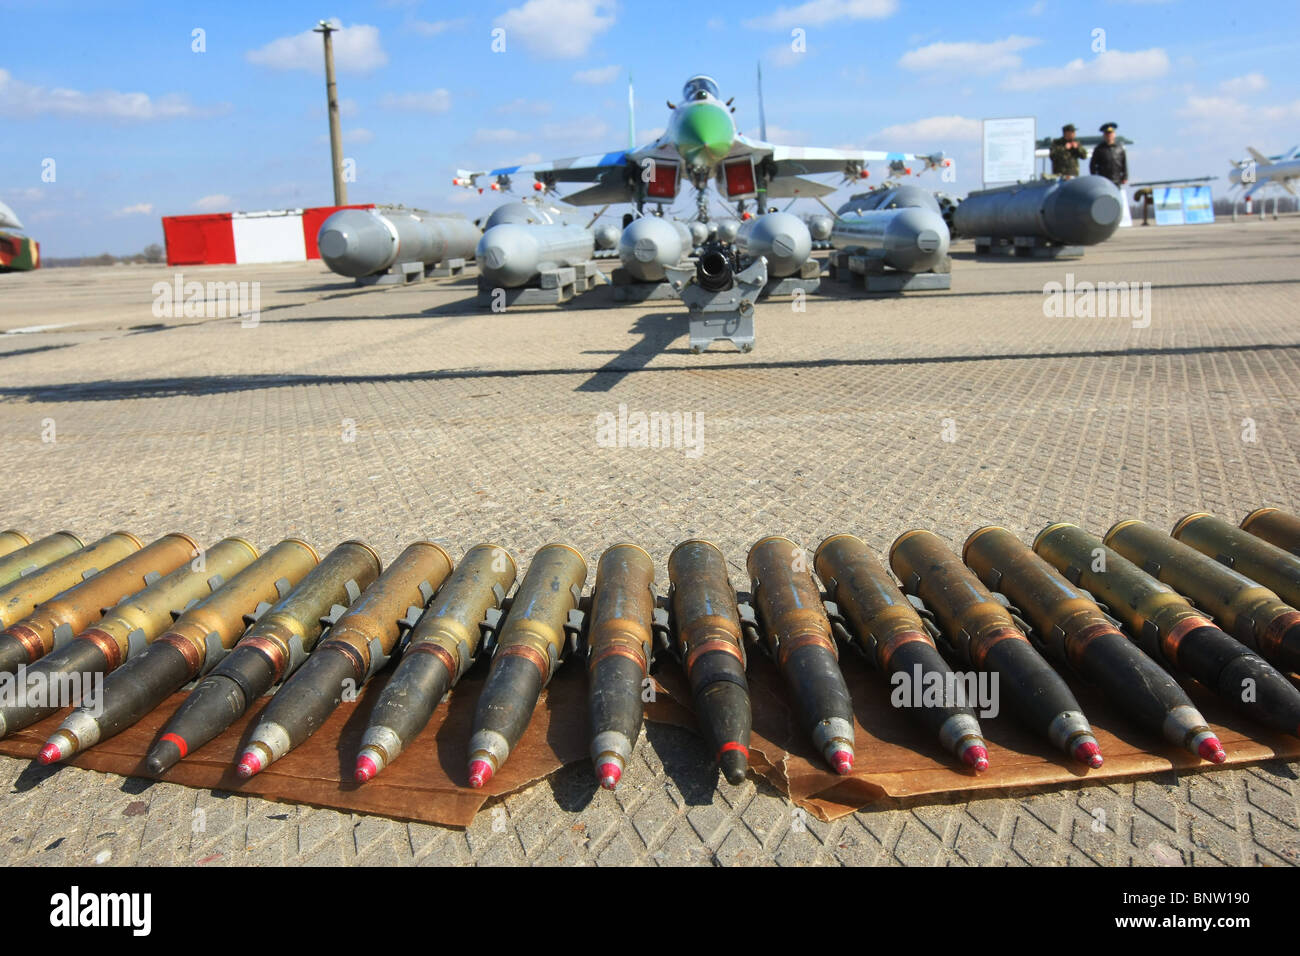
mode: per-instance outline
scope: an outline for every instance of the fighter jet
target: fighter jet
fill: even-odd
[[[1272,157],[1266,157],[1252,147],[1246,147],[1251,159],[1235,162],[1228,175],[1229,181],[1236,185],[1247,186],[1242,198],[1250,197],[1254,192],[1270,183],[1276,183],[1293,196],[1298,196],[1292,182],[1300,177],[1300,146],[1294,146],[1287,153]]]
[[[713,180],[724,198],[737,203],[737,212],[743,215],[745,202],[752,199],[760,212],[770,198],[818,197],[834,192],[837,187],[803,178],[807,174],[841,173],[846,182],[866,178],[868,161],[887,161],[892,175],[911,174],[911,163],[920,163],[922,171],[952,164],[941,152],[932,155],[776,145],[766,141],[765,121],[756,140],[737,132],[732,97],[724,101],[717,83],[707,75],[694,75],[685,83],[680,103],[667,102],[671,113],[663,136],[643,147],[477,172],[459,170],[453,184],[477,189],[480,177],[492,177],[491,189],[509,191],[514,177],[532,175],[536,192],[553,192],[557,183],[589,183],[587,187],[563,198],[573,205],[596,205],[629,202],[641,209],[646,202],[671,203],[686,182],[695,188],[699,220],[708,221],[707,190]]]

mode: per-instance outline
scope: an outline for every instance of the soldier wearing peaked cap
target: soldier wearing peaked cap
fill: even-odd
[[[1075,139],[1076,127],[1072,124],[1065,124],[1062,129],[1063,135],[1053,140],[1050,149],[1050,157],[1053,174],[1066,178],[1078,177],[1079,172],[1079,160],[1088,158],[1087,150]]]
[[[1126,154],[1123,145],[1117,142],[1115,132],[1117,124],[1108,121],[1099,128],[1106,140],[1095,147],[1089,167],[1090,173],[1108,178],[1117,186],[1122,186],[1127,183],[1128,177]]]

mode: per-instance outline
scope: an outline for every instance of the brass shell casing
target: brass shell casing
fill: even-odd
[[[746,567],[751,578],[755,610],[762,624],[761,633],[774,660],[784,669],[790,654],[799,648],[810,645],[822,646],[838,659],[829,621],[817,587],[807,567],[804,549],[791,539],[783,536],[770,536],[757,541],[749,550]]]
[[[1281,526],[1290,521],[1300,524],[1300,520],[1275,509],[1259,509],[1242,522],[1243,530],[1217,517],[1204,513],[1191,514],[1180,520],[1171,533],[1174,538],[1269,589],[1293,608],[1300,607],[1300,527],[1294,539],[1281,530]]]
[[[729,654],[745,665],[745,659],[736,594],[730,582],[725,558],[720,550],[710,542],[694,539],[678,544],[668,559],[668,574],[673,587],[672,600],[674,638],[688,675],[696,659],[705,653],[720,650]]]
[[[370,673],[372,664],[371,643],[378,640],[381,653],[387,658],[395,649],[402,632],[402,620],[410,607],[423,608],[433,597],[452,570],[453,562],[444,549],[430,541],[418,541],[408,546],[332,626],[321,647],[331,646],[354,658],[361,674]]]
[[[79,537],[69,532],[64,531],[55,533],[23,547],[0,558],[0,588],[6,587],[24,576],[24,573],[43,568],[82,549],[85,545]]]
[[[891,546],[890,564],[908,592],[917,594],[934,614],[954,648],[971,665],[983,669],[988,651],[1001,640],[1028,641],[1006,610],[940,538],[926,530],[912,530],[901,535]]]
[[[1002,593],[1023,612],[1052,656],[1081,670],[1083,666],[1082,654],[1088,642],[1099,635],[1119,633],[1093,600],[1072,584],[1057,570],[1007,529],[988,525],[971,533],[963,547],[963,559],[986,586]]]
[[[31,541],[30,537],[23,532],[15,530],[8,530],[0,533],[0,557],[8,555],[30,545]]]
[[[549,682],[563,654],[567,638],[565,628],[570,610],[578,608],[587,573],[586,562],[578,551],[564,544],[548,544],[536,552],[514,598],[498,639],[494,662],[504,656],[520,656],[532,662],[541,674],[543,685]]]
[[[1104,544],[1101,539],[1070,523],[1056,523],[1040,531],[1034,540],[1033,550],[1055,567],[1069,581],[1085,589],[1109,608],[1111,614],[1121,621],[1148,654],[1176,663],[1180,639],[1185,633],[1211,623],[1183,597]]]
[[[199,673],[206,659],[208,635],[215,634],[225,649],[233,647],[247,627],[246,617],[254,613],[260,604],[272,605],[286,595],[320,561],[316,551],[303,540],[290,538],[280,541],[208,597],[184,613],[157,641],[172,644],[187,660],[193,673]]]
[[[882,671],[889,672],[892,655],[899,646],[916,641],[934,647],[934,643],[917,612],[881,563],[860,538],[850,534],[839,534],[827,538],[819,545],[814,558],[814,567],[848,624],[854,639]]]
[[[183,614],[187,607],[204,599],[258,558],[258,550],[243,538],[229,536],[203,552],[201,570],[195,568],[196,561],[191,561],[108,610],[98,623],[80,633],[79,638],[93,641],[103,650],[110,672],[126,660],[132,634],[139,632],[145,644],[149,644],[168,629],[175,619]]]
[[[505,549],[495,545],[479,544],[468,551],[410,633],[406,654],[431,653],[438,657],[446,667],[451,684],[455,684],[476,658],[482,641],[481,623],[490,609],[499,608],[518,575],[516,563]]]
[[[265,613],[250,627],[239,643],[258,647],[272,663],[275,669],[274,683],[283,677],[292,657],[291,648],[295,637],[304,652],[311,652],[324,630],[323,618],[336,606],[349,607],[375,581],[381,570],[381,561],[372,548],[358,540],[350,540],[340,544],[315,566],[291,592]]]
[[[31,615],[37,606],[86,580],[142,548],[140,540],[127,532],[115,532],[89,546],[66,556],[16,581],[0,590],[0,625],[7,628]],[[123,597],[120,591],[113,599]]]
[[[1115,524],[1104,538],[1106,545],[1140,566],[1149,574],[1186,596],[1199,608],[1213,617],[1218,626],[1270,660],[1276,660],[1281,651],[1282,635],[1300,622],[1300,612],[1287,605],[1270,589],[1208,555],[1144,522],[1129,519]]]
[[[605,550],[599,561],[591,606],[591,618],[588,633],[588,669],[593,672],[599,662],[611,656],[623,656],[636,663],[644,675],[648,670],[651,649],[653,616],[655,607],[654,580],[654,563],[649,554],[637,545],[625,543],[615,545]]]
[[[106,610],[148,587],[155,577],[169,574],[199,554],[199,546],[190,536],[173,532],[132,553],[42,603],[26,618],[8,628],[7,633],[20,641],[26,648],[33,661],[53,650],[58,630],[64,629],[68,638],[75,636],[100,619]]]
[[[1258,508],[1246,516],[1240,524],[1240,528],[1294,555],[1300,556],[1300,517],[1271,507]]]

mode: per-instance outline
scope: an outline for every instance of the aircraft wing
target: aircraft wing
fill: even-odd
[[[776,167],[776,177],[840,172],[853,177],[869,162],[886,161],[894,173],[903,173],[908,163],[921,163],[924,170],[943,165],[947,162],[942,152],[931,155],[854,149],[786,146],[738,135],[731,155],[753,154],[757,157],[770,157]]]
[[[562,182],[595,182],[606,172],[612,168],[622,169],[628,162],[629,153],[626,149],[612,152],[503,167],[491,170],[485,174],[499,181],[503,177],[512,177],[516,175],[531,175],[539,181]]]
[[[1252,147],[1247,146],[1247,150],[1250,154],[1257,164],[1264,166],[1271,165],[1271,160]]]

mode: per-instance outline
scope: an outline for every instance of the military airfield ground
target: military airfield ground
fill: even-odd
[[[144,537],[181,529],[206,542],[242,533],[263,547],[292,534],[322,546],[363,536],[389,562],[408,541],[428,536],[458,555],[480,540],[503,543],[522,559],[547,542],[567,541],[594,562],[605,545],[633,540],[663,564],[675,543],[695,535],[716,541],[728,557],[734,584],[745,587],[745,550],[763,534],[787,534],[811,549],[829,533],[852,530],[882,554],[901,531],[926,526],[958,545],[974,527],[998,522],[1025,538],[1055,519],[1102,531],[1120,517],[1142,517],[1162,527],[1199,508],[1236,520],[1263,503],[1300,511],[1300,218],[1123,231],[1078,261],[974,261],[969,241],[955,243],[952,291],[866,299],[835,291],[794,312],[787,300],[758,306],[756,351],[688,352],[684,311],[673,302],[620,307],[603,287],[564,306],[480,311],[472,277],[387,289],[357,289],[316,262],[303,265],[51,269],[0,277],[0,429],[7,460],[4,525],[45,534],[65,527],[93,537],[124,527]],[[467,831],[344,813],[66,767],[45,769],[0,757],[0,807],[8,824],[0,858],[6,864],[720,863],[725,864],[1295,864],[1300,861],[1300,764],[1281,762],[1116,783],[872,807],[829,824],[802,816],[764,780],[718,786],[704,746],[688,731],[650,724],[616,793],[597,790],[584,760],[480,813]],[[224,316],[155,315],[155,285],[181,273],[185,280],[260,282],[257,323]],[[1144,315],[1047,316],[1047,282],[1150,282]],[[701,415],[696,447],[605,447],[596,423],[620,410]]]

